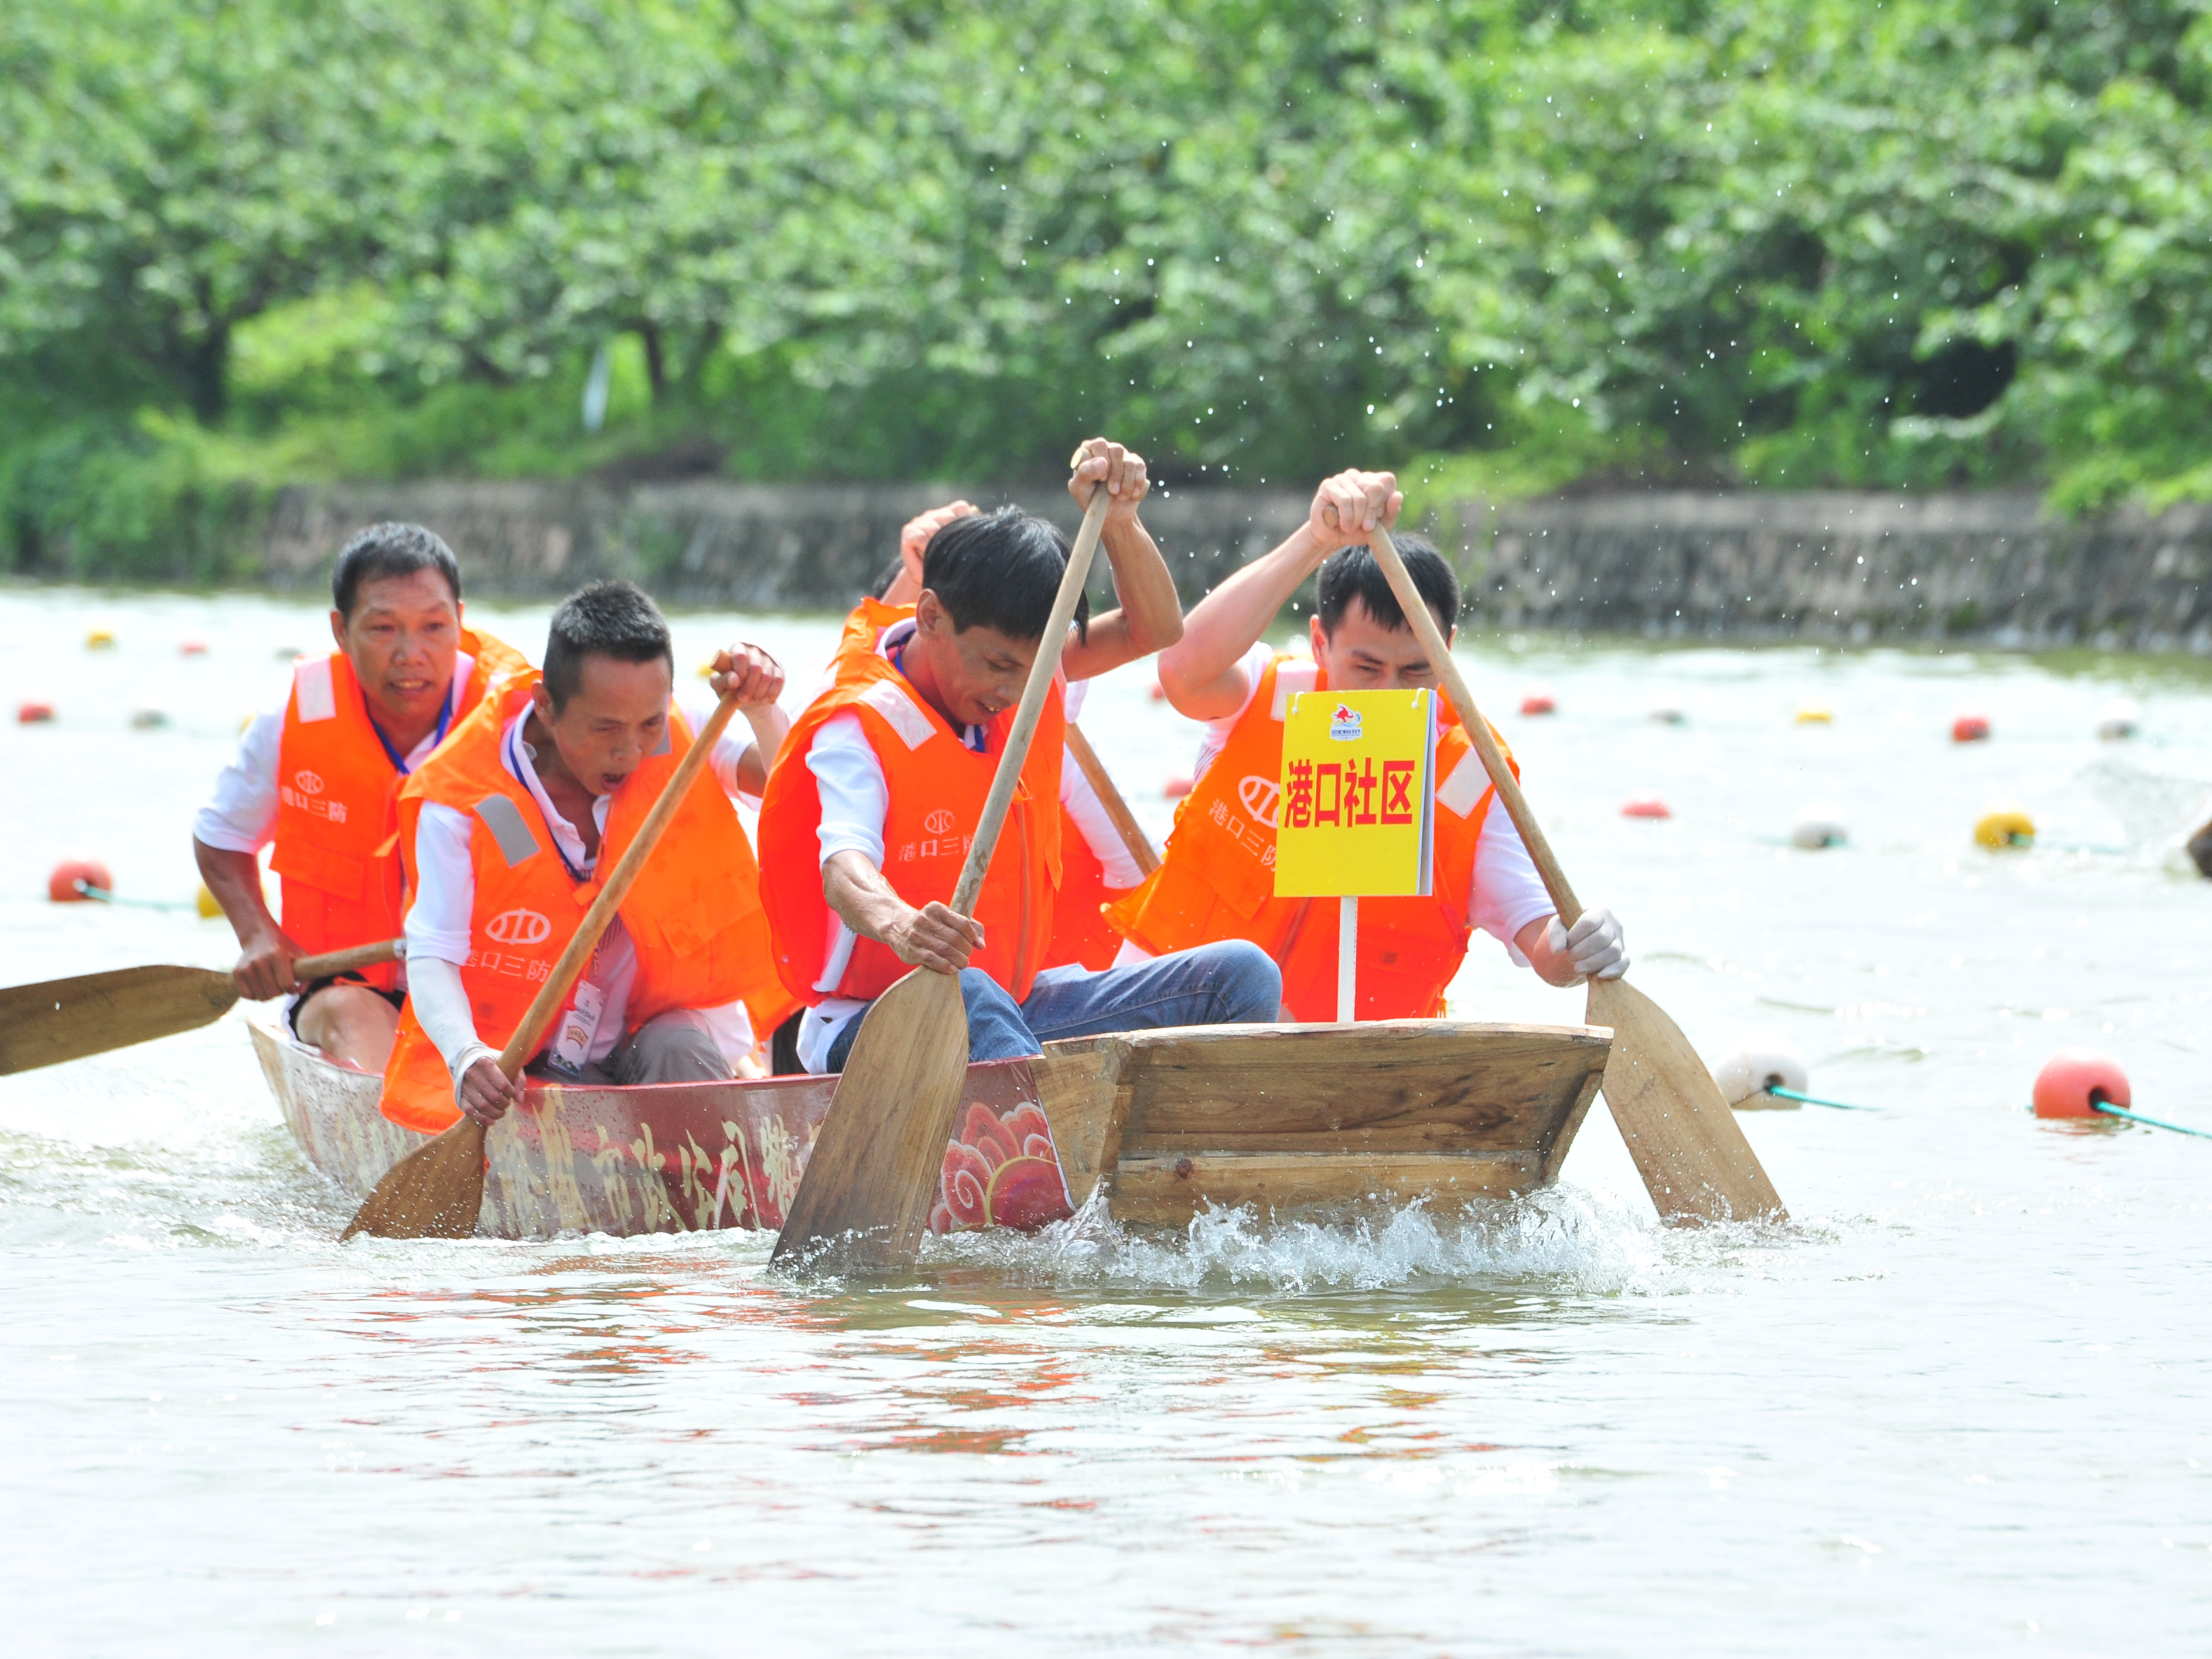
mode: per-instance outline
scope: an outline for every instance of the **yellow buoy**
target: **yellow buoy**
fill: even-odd
[[[1795,714],[1795,723],[1800,725],[1828,725],[1832,723],[1833,717],[1831,710],[1824,705],[1807,704],[1799,707]]]
[[[88,632],[86,641],[87,647],[92,649],[102,649],[113,647],[116,639],[112,631],[105,629],[94,629]]]
[[[198,889],[195,903],[198,915],[203,919],[215,919],[223,914],[221,905],[206,884],[202,883]]]
[[[1988,811],[1975,823],[1972,836],[1978,845],[1991,849],[2000,849],[2032,847],[2035,836],[2035,826],[2027,813],[2014,807]]]
[[[698,665],[696,670],[697,677],[703,679],[710,678],[714,672],[713,658],[709,658],[702,661]]]

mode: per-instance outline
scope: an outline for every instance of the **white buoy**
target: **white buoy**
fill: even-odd
[[[1791,1046],[1778,1040],[1764,1039],[1743,1046],[1726,1055],[1713,1068],[1714,1079],[1729,1104],[1739,1109],[1796,1109],[1800,1103],[1776,1097],[1769,1091],[1778,1086],[1802,1093],[1806,1091],[1809,1076],[1802,1055]]]
[[[2132,698],[2118,697],[2107,702],[2100,708],[2096,730],[2099,738],[2107,741],[2123,740],[2136,736],[2142,715],[2140,705]]]
[[[1808,850],[1819,850],[1844,844],[1848,840],[1847,830],[1838,817],[1828,807],[1814,805],[1802,810],[1793,824],[1790,836],[1792,846]]]

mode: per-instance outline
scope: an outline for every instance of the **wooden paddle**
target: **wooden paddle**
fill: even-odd
[[[399,1160],[383,1177],[341,1235],[342,1241],[360,1233],[397,1238],[470,1237],[475,1230],[483,1202],[487,1127],[464,1114],[458,1122]],[[501,1052],[496,1063],[507,1077],[522,1084],[524,1068],[535,1054],[653,849],[702,769],[738,705],[726,696],[695,738]]]
[[[1589,981],[1586,1023],[1613,1029],[1613,1042],[1601,1087],[1614,1119],[1662,1218],[1671,1223],[1765,1218],[1787,1219],[1785,1209],[1701,1059],[1666,1012],[1621,979]],[[1377,526],[1368,540],[1400,605],[1440,677],[1510,817],[1537,866],[1564,927],[1571,927],[1583,912],[1488,726],[1483,720],[1429,608],[1421,599],[1387,530]]]
[[[177,966],[148,965],[0,989],[0,1075],[25,1071],[137,1044],[204,1026],[220,1018],[243,995],[228,972]],[[301,983],[395,960],[404,953],[404,940],[387,940],[295,959],[294,972]]]
[[[1074,721],[1069,720],[1066,727],[1066,744],[1082,773],[1104,807],[1119,836],[1142,874],[1149,876],[1159,866],[1159,856],[1094,750]]]
[[[963,1090],[968,1056],[968,1024],[957,977],[918,968],[901,978],[867,1009],[772,1254],[772,1262],[786,1262],[824,1242],[838,1241],[854,1267],[876,1267],[908,1263],[917,1253]],[[1103,483],[1091,494],[950,907],[963,915],[971,915],[1009,808],[1093,557],[1110,497]]]

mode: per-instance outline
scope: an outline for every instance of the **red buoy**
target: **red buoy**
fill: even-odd
[[[1524,696],[1520,705],[1520,713],[1525,716],[1549,715],[1557,712],[1554,697],[1548,690],[1538,689]]]
[[[1164,793],[1164,798],[1171,800],[1182,799],[1191,793],[1194,786],[1194,781],[1188,775],[1177,775],[1172,776],[1167,781]]]
[[[187,658],[207,654],[210,647],[205,641],[194,638],[185,640],[180,643],[180,653]]]
[[[1990,722],[1985,715],[1970,713],[1959,715],[1953,723],[1950,733],[1954,743],[1966,743],[1988,740],[1990,736]]]
[[[1669,819],[1672,813],[1664,801],[1656,797],[1633,799],[1626,803],[1620,811],[1624,817],[1656,820]]]
[[[49,877],[48,895],[51,901],[59,902],[85,902],[89,896],[79,889],[79,883],[112,893],[113,890],[113,879],[106,866],[96,860],[64,860],[54,868]]]
[[[1155,702],[1164,701],[1167,696],[1164,685],[1156,678],[1152,684],[1148,691],[1149,699]]]
[[[27,701],[20,704],[16,712],[17,722],[25,725],[52,722],[56,717],[54,707],[51,703],[36,701]]]
[[[2090,1049],[2069,1049],[2054,1056],[2037,1076],[2033,1092],[2033,1112],[2040,1118],[2094,1117],[2100,1104],[2126,1108],[2131,1103],[2129,1081],[2117,1061],[2106,1054]]]

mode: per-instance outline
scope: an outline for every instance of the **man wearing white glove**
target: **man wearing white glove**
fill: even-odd
[[[1335,1018],[1339,908],[1333,903],[1272,896],[1275,805],[1288,699],[1299,691],[1425,688],[1437,692],[1436,891],[1430,898],[1363,898],[1358,912],[1357,1018],[1437,1018],[1474,932],[1489,933],[1550,984],[1565,988],[1587,977],[1617,978],[1628,967],[1619,921],[1599,908],[1565,928],[1467,733],[1447,708],[1437,675],[1365,543],[1370,529],[1394,524],[1403,500],[1390,473],[1350,471],[1324,481],[1314,497],[1308,520],[1283,544],[1231,576],[1189,611],[1181,640],[1161,652],[1158,672],[1170,703],[1204,726],[1193,791],[1184,802],[1159,869],[1108,913],[1124,936],[1123,963],[1231,938],[1255,943],[1282,966],[1287,1017],[1312,1022]],[[1461,601],[1456,577],[1431,545],[1415,535],[1397,540],[1413,584],[1449,641]],[[1304,581],[1317,576],[1317,605],[1306,626],[1306,651],[1278,651],[1265,635]]]

